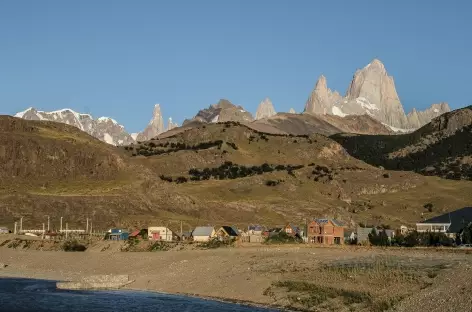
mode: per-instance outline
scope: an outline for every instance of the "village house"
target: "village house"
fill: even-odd
[[[193,230],[192,235],[194,241],[201,242],[207,242],[211,239],[216,237],[216,232],[213,226],[198,226]]]
[[[240,236],[239,232],[235,227],[227,226],[223,226],[216,232],[216,236],[220,239],[235,239],[235,240]]]
[[[174,241],[179,240],[179,236],[177,234],[167,227],[163,226],[149,226],[147,232],[148,230],[148,238],[149,240],[158,241]]]
[[[369,233],[370,235],[373,229],[372,227],[357,227],[356,231],[357,243],[358,244],[365,244],[369,243]]]
[[[297,236],[301,237],[300,235],[300,231],[299,227],[293,226],[290,224],[286,224],[282,229],[282,231],[286,233],[287,235],[292,236]]]
[[[329,245],[338,244],[344,244],[344,228],[342,224],[338,221],[334,219],[313,219],[308,225],[308,232],[307,234],[308,242],[318,244],[325,244]]]
[[[416,224],[416,228],[417,232],[432,232],[443,233],[451,237],[455,237],[455,235],[461,232],[466,226],[472,222],[472,207],[465,207],[424,221],[423,221]]]
[[[251,225],[249,226],[248,227],[248,232],[247,230],[248,235],[262,235],[262,234],[264,231],[265,230],[263,226],[259,225]]]
[[[105,237],[105,239],[112,240],[127,240],[129,237],[129,233],[128,231],[123,229],[113,228],[108,231]]]

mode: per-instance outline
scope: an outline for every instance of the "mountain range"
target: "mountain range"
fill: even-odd
[[[254,116],[243,107],[232,103],[226,99],[222,99],[207,108],[201,110],[191,119],[185,120],[182,126],[188,128],[195,124],[224,122],[229,121],[248,123],[253,123],[255,127],[270,126],[272,132],[299,134],[320,133],[330,135],[338,131],[351,130],[356,131],[356,127],[346,127],[352,120],[342,119],[349,116],[370,116],[372,120],[363,118],[359,119],[364,121],[361,133],[368,134],[385,134],[385,126],[394,132],[411,132],[426,124],[434,118],[450,111],[448,104],[443,102],[435,104],[423,111],[413,110],[406,115],[397,93],[393,77],[389,76],[382,61],[375,59],[363,68],[356,71],[344,97],[338,92],[328,88],[326,76],[321,75],[317,81],[314,88],[305,104],[303,114],[297,114],[292,107],[288,113],[277,113],[271,101],[268,97],[261,101]],[[129,134],[121,124],[111,118],[105,117],[94,119],[91,115],[78,113],[70,109],[66,109],[50,112],[46,112],[31,108],[16,114],[15,117],[31,120],[44,120],[64,123],[74,126],[107,143],[114,145],[127,145],[140,141],[146,141],[179,126],[170,117],[166,127],[160,105],[156,104],[154,108],[152,117],[149,123],[142,132]],[[304,115],[314,115],[313,119]],[[374,125],[375,121],[382,125]]]

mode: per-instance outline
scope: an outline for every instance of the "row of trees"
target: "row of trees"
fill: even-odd
[[[189,145],[182,143],[170,143],[168,142],[164,144],[156,144],[153,142],[149,143],[149,145],[145,146],[140,146],[136,151],[135,155],[151,156],[156,155],[166,154],[183,150],[199,150],[208,149],[214,147],[221,149],[223,142],[222,140],[218,140],[214,141],[204,142],[194,145]],[[237,149],[236,145],[233,143],[230,147]],[[166,149],[160,149],[156,147],[171,147]]]
[[[211,178],[220,180],[241,178],[276,171],[282,171],[286,170],[288,174],[294,175],[293,171],[304,167],[304,165],[273,165],[266,163],[259,166],[247,166],[235,164],[229,161],[227,161],[217,168],[191,169],[188,171],[190,178],[182,176],[175,178],[169,176],[161,175],[159,176],[161,180],[169,182],[181,183],[185,183],[189,181],[199,181],[208,180]],[[265,184],[269,186],[275,186],[284,180],[276,180],[274,181],[270,180]]]
[[[381,230],[377,231],[374,228],[369,235],[369,241],[371,245],[378,246],[387,246],[410,247],[416,247],[420,246],[424,247],[445,246],[453,246],[456,242],[443,233],[431,232],[422,232],[412,231],[405,235],[398,233],[391,239],[387,236],[385,230]]]
[[[281,171],[286,170],[288,174],[292,174],[293,176],[293,171],[305,167],[302,165],[273,165],[266,163],[259,166],[247,166],[235,164],[229,161],[216,168],[192,169],[189,170],[189,175],[191,176],[191,180],[208,180],[211,178],[223,180],[224,179],[232,179],[241,178],[249,176],[258,175],[265,173],[276,171]]]

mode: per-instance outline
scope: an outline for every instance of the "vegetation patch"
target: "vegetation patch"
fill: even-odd
[[[273,286],[277,288],[284,288],[288,293],[287,298],[292,308],[303,308],[307,310],[320,305],[331,299],[341,299],[344,304],[349,306],[356,304],[360,304],[365,307],[367,306],[371,306],[373,302],[371,294],[367,292],[346,290],[326,286],[322,286],[302,281],[280,281],[274,283]]]
[[[168,242],[162,241],[157,241],[155,242],[149,246],[148,251],[167,251],[171,249],[173,247]]]
[[[217,140],[215,141],[204,142],[194,145],[189,145],[184,143],[176,142],[155,143],[151,141],[147,144],[143,144],[136,148],[135,155],[150,156],[159,155],[172,153],[184,150],[192,150],[197,151],[216,147],[220,150],[223,143],[223,140]],[[126,150],[133,150],[133,147],[127,147]]]
[[[227,239],[221,240],[217,238],[213,238],[207,242],[202,242],[197,244],[196,247],[202,249],[214,249],[224,247],[230,247],[234,246],[234,244],[235,240],[230,238],[231,239]]]
[[[62,246],[62,250],[68,252],[81,252],[86,250],[87,249],[85,245],[81,244],[76,240],[67,240],[69,241],[65,241]]]
[[[269,244],[285,244],[302,243],[303,241],[300,237],[296,236],[288,235],[287,233],[280,231],[282,232],[276,233],[278,234],[269,235],[266,239],[264,243]]]
[[[288,174],[293,171],[304,167],[304,165],[276,165],[265,163],[259,166],[247,166],[235,164],[229,161],[216,168],[192,169],[189,170],[190,179],[193,181],[209,180],[210,178],[222,180],[227,179],[231,179],[242,178],[255,175],[277,171],[282,171],[286,170]]]

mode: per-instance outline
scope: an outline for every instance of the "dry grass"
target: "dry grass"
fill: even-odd
[[[428,262],[424,260],[413,264],[409,264],[396,258],[383,257],[370,260],[351,260],[340,262],[332,262],[315,266],[312,271],[306,272],[306,276],[299,280],[287,279],[276,282],[265,291],[265,295],[270,296],[278,304],[288,307],[305,311],[329,311],[335,308],[341,311],[384,311],[389,309],[402,299],[414,293],[431,285],[433,280],[446,265],[443,261]]]

